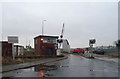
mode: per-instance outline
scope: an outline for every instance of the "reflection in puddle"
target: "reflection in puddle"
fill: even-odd
[[[39,72],[40,77],[51,76],[53,75],[47,74],[48,71],[55,70],[59,67],[55,65],[46,65],[42,64],[34,67],[35,69],[35,71]]]
[[[46,65],[40,64],[42,65],[35,66],[35,71],[39,71],[44,70],[48,71],[57,69],[58,67],[55,65]]]
[[[65,67],[70,67],[68,66],[64,66],[60,65],[60,66],[55,65],[51,65],[41,64],[42,65],[38,65],[34,67],[34,71],[38,72],[41,78],[42,77],[49,76],[53,76],[53,74],[48,74],[47,72],[58,69],[58,68]]]
[[[43,70],[39,71],[40,78],[41,77],[45,77],[45,75],[46,71],[44,70]]]

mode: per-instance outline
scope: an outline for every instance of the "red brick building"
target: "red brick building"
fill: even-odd
[[[8,41],[0,41],[0,43],[2,47],[1,46],[2,52],[2,57],[12,57],[12,43],[8,43]]]
[[[55,56],[56,55],[57,45],[57,41],[56,41],[58,38],[58,36],[45,36],[41,35],[36,37],[35,36],[34,41],[35,55],[36,56]]]

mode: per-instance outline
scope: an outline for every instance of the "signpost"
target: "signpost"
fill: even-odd
[[[63,44],[63,39],[59,39],[57,40],[58,46],[57,55],[61,55],[62,53],[61,52],[61,48],[60,50],[61,46],[62,42]]]
[[[91,52],[91,56],[89,56],[93,58],[93,44],[95,44],[96,40],[97,39],[90,39],[89,41],[89,45],[91,49],[90,54]]]
[[[11,43],[12,43],[12,53],[13,61],[15,59],[14,48],[14,43],[18,43],[18,36],[8,36],[8,42]]]

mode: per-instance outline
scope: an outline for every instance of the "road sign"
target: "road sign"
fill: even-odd
[[[95,44],[96,40],[94,39],[90,39],[89,42],[89,44]]]
[[[11,43],[18,43],[18,36],[8,36],[8,42]]]

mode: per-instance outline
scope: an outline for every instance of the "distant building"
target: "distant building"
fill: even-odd
[[[56,41],[58,38],[58,36],[45,36],[41,35],[34,38],[34,45],[35,49],[34,49],[36,57],[37,56],[55,56],[56,55],[56,51],[58,47],[57,46],[57,41]]]
[[[31,46],[29,44],[28,47],[27,45],[25,49],[28,51],[29,51],[33,50]]]
[[[24,46],[18,45],[14,45],[14,50],[15,56],[23,55],[24,50]]]
[[[11,57],[12,59],[12,43],[8,43],[8,41],[0,41],[0,43],[2,47],[1,46],[2,53],[2,57]]]

